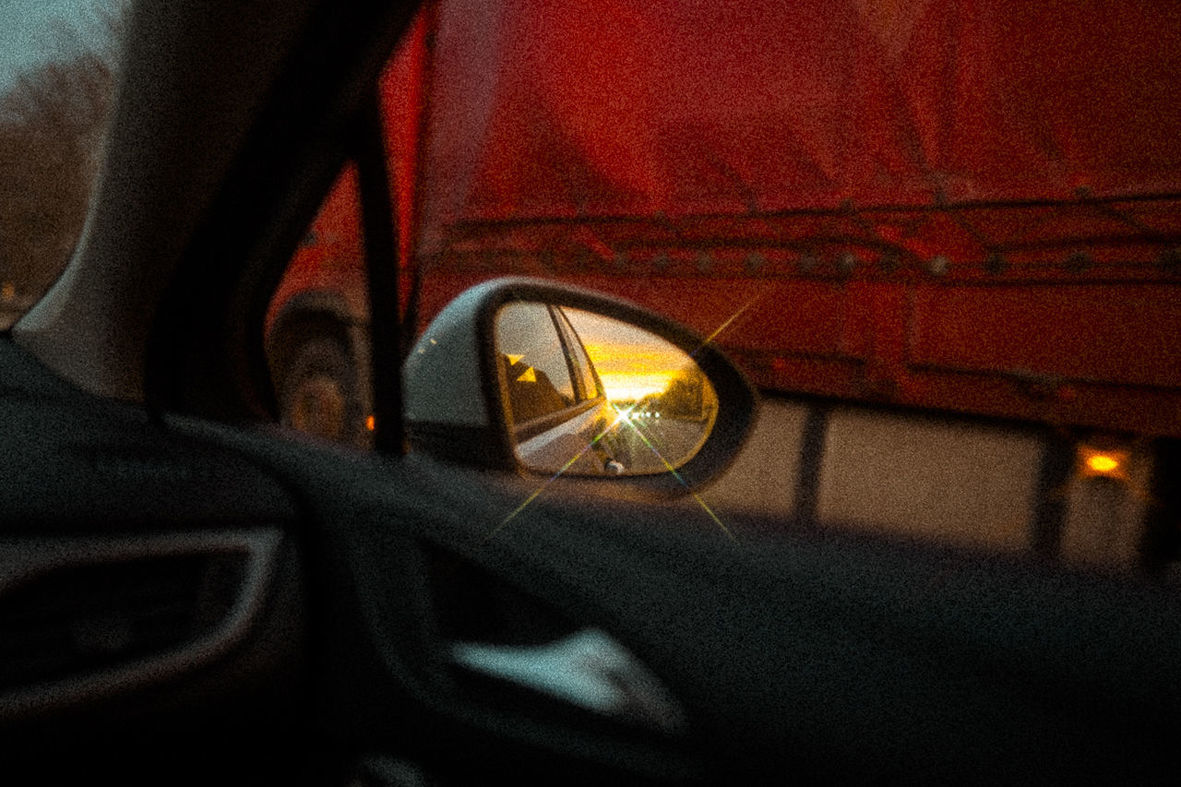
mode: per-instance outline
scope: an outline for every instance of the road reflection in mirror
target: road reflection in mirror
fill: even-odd
[[[694,458],[709,435],[717,416],[717,396],[709,380],[687,353],[661,338],[619,320],[583,310],[534,302],[511,302],[500,309],[496,321],[496,338],[505,413],[521,463],[533,471],[579,475],[652,475],[674,470]]]

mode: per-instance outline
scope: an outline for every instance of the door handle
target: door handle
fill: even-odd
[[[685,712],[658,678],[618,641],[599,629],[587,628],[550,643],[537,646],[502,646],[479,643],[457,642],[452,644],[451,655],[456,664],[466,669],[523,686],[588,710],[669,733],[682,733],[687,725]]]

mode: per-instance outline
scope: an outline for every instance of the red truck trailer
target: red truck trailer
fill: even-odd
[[[732,3],[516,0],[498,4],[443,0],[427,4],[412,35],[391,61],[382,84],[392,185],[405,298],[418,327],[466,286],[496,275],[523,274],[554,278],[623,296],[691,325],[736,358],[760,388],[828,408],[858,402],[874,411],[1053,431],[1073,446],[1112,444],[1135,455],[1148,440],[1181,438],[1181,8],[1166,0],[1088,3],[952,0],[816,0]],[[346,172],[309,233],[272,307],[269,325],[277,387],[289,415],[306,381],[350,374],[363,355],[363,264],[353,177]],[[364,379],[332,382],[351,398],[349,424],[364,418]],[[1156,447],[1143,449],[1145,488],[1162,460]],[[1040,451],[1036,484],[1051,483]]]

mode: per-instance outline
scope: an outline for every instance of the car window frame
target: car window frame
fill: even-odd
[[[555,320],[558,324],[559,331],[569,350],[568,356],[577,368],[576,381],[581,391],[580,399],[599,401],[605,398],[605,392],[595,366],[589,357],[581,340],[561,307],[550,307]],[[588,389],[588,381],[593,384],[593,390]]]
[[[508,393],[509,387],[504,368],[497,370],[501,380],[501,389],[506,392],[502,402],[503,417],[511,426],[514,438],[518,444],[522,443],[573,419],[596,406],[600,401],[596,398],[586,398],[583,394],[584,385],[579,374],[560,323],[554,313],[554,306],[538,302],[545,312],[552,327],[570,379],[571,387],[574,393],[574,401],[568,406],[524,420],[518,420],[514,414]]]

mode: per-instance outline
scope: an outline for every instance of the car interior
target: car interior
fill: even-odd
[[[537,280],[495,280],[460,296],[419,336],[406,335],[397,275],[378,263],[395,255],[377,81],[417,4],[394,1],[263,0],[249,3],[133,2],[104,162],[83,233],[64,275],[0,342],[0,782],[19,783],[431,785],[435,784],[992,783],[1171,783],[1181,767],[1181,599],[1166,569],[1176,553],[1178,451],[1174,440],[1129,445],[1139,494],[1107,487],[1115,531],[1093,521],[1085,487],[1066,489],[1078,448],[1050,426],[758,391],[721,350],[672,320],[608,296]],[[507,391],[512,381],[496,345],[497,308],[523,302],[599,314],[655,336],[691,356],[716,397],[709,436],[667,473],[576,477],[521,467]],[[356,167],[368,278],[372,451],[320,440],[283,425],[263,338],[269,303],[312,218],[345,167]],[[1149,575],[1108,570],[1138,560],[1146,517],[1162,569]],[[791,472],[769,472],[771,454]]]

